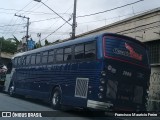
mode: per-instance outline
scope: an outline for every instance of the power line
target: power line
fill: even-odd
[[[67,21],[59,27],[54,31],[41,40],[42,42],[44,40],[57,31],[65,25],[69,20]]]
[[[60,18],[58,17],[53,17],[55,18],[50,18],[39,20],[35,21],[31,21],[31,23],[40,22],[51,20]],[[23,24],[15,24],[9,25],[11,24],[0,26],[1,27],[12,26],[23,25],[26,23],[21,23]]]
[[[20,10],[17,10],[17,13],[21,11],[27,7],[32,1],[32,0]],[[7,31],[10,31],[13,26],[10,26],[9,30]],[[17,17],[17,20],[13,23],[16,23],[18,19]],[[8,33],[5,34],[5,35],[6,36]],[[12,19],[15,17],[13,15],[13,18]],[[1,7],[0,9],[2,9]],[[12,20],[10,21],[12,22]],[[4,31],[4,33],[5,33],[5,32]]]
[[[46,12],[40,12],[28,11],[21,10],[22,11],[26,13],[35,14],[41,14],[39,15],[43,14],[41,15],[46,14],[52,14],[53,16],[53,13],[48,12],[50,13]],[[9,11],[9,10],[16,11],[20,11],[20,10],[14,9],[12,9],[0,8],[1,9]],[[14,13],[10,13],[2,12],[3,13],[9,14],[13,14]],[[65,14],[63,13],[57,13],[60,14]]]
[[[31,0],[29,3],[20,10],[17,12],[16,13],[16,14],[24,9],[34,1]]]
[[[40,3],[38,3],[33,7],[32,8],[33,10],[31,11],[35,11],[35,10],[40,8],[42,5],[42,4],[36,8],[34,7],[36,6]],[[43,3],[45,3],[49,0],[47,0]],[[29,14],[33,13],[31,12],[29,13],[27,14]],[[34,8],[36,9],[33,9]]]
[[[129,15],[133,15],[134,16],[140,13],[146,12],[151,10],[143,10],[145,11],[134,12],[136,13],[131,13],[119,16],[117,16],[109,18],[106,19],[106,18],[99,20],[91,21],[79,23],[76,24],[83,24],[97,22],[102,21],[109,20],[121,17],[124,17]]]
[[[76,17],[78,18],[82,17],[86,17],[95,15],[100,14],[111,11],[125,7],[131,5],[138,3],[142,1],[143,1],[145,0],[141,0],[134,2],[130,3],[117,7],[107,10],[99,12],[86,15],[78,16]]]
[[[57,20],[56,22],[51,25],[51,26],[46,29],[45,30],[45,31],[51,28],[52,28],[53,25],[59,21]],[[72,8],[73,4],[70,8],[69,6],[69,10],[68,8],[65,12],[66,14],[67,12],[68,11]],[[50,35],[46,37],[45,38],[45,39],[50,36]],[[58,31],[60,29],[59,27]],[[55,30],[54,34],[56,32]],[[52,32],[51,36],[53,34]]]
[[[59,19],[61,17],[53,17],[55,18],[51,18],[39,20],[35,21],[31,21],[31,23],[40,22],[51,20],[55,19]]]

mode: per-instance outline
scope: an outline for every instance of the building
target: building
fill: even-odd
[[[151,10],[134,16],[117,22],[99,28],[76,36],[77,37],[87,36],[87,35],[100,33],[107,32],[111,32],[126,35],[137,39],[144,43],[148,46],[149,50],[149,56],[151,67],[151,76],[150,80],[149,97],[149,110],[160,110],[160,8],[156,8],[156,9]]]
[[[8,53],[4,52],[1,52],[1,63],[7,66],[8,63],[11,62],[11,58],[13,57],[13,54]]]

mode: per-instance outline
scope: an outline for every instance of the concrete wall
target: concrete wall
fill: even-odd
[[[156,111],[154,110],[159,111],[160,109],[160,67],[156,66],[153,66],[151,72],[150,80],[149,95],[148,106],[148,110],[152,111]]]
[[[135,38],[136,38],[141,41],[144,42],[155,40],[156,40],[160,39],[160,28],[159,30],[160,24],[160,8],[159,8],[152,10],[135,16],[127,19],[122,20],[112,24],[108,25],[105,26],[88,32],[77,36],[77,37],[86,36],[92,34],[94,34],[106,32],[110,32],[122,34]]]

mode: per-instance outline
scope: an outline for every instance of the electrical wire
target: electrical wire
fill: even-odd
[[[100,14],[111,11],[122,8],[128,6],[138,3],[143,1],[145,0],[141,0],[134,2],[130,3],[117,7],[107,10],[99,12],[86,15],[77,16],[77,18],[83,17],[87,17],[95,15]]]
[[[54,33],[64,26],[69,20],[67,21],[59,27],[54,31],[45,37],[46,38],[41,39],[42,42],[44,40]]]
[[[29,2],[29,3],[20,10],[15,13],[16,14],[24,9],[34,1],[32,0]]]

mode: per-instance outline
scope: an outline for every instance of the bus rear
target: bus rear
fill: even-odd
[[[107,36],[103,37],[103,45],[104,63],[105,65],[103,73],[102,71],[102,76],[101,81],[105,81],[106,90],[105,91],[105,96],[106,101],[112,104],[112,109],[116,111],[128,111],[145,110],[145,106],[148,86],[150,74],[150,69],[146,47],[141,43],[138,41],[128,37],[117,35],[110,35],[112,36]]]

